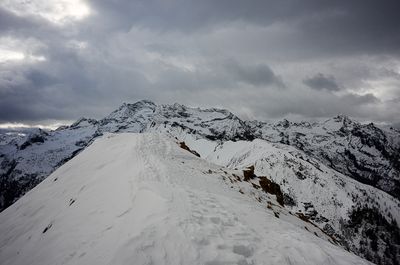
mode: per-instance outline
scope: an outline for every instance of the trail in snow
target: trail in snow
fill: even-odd
[[[226,185],[219,173],[205,174],[211,168],[213,172],[221,172],[221,168],[203,160],[182,149],[171,139],[159,134],[122,134],[104,136],[76,157],[61,167],[42,183],[0,215],[0,264],[31,265],[78,264],[205,264],[210,265],[235,264],[369,264],[368,262],[282,220],[274,217],[273,213]]]

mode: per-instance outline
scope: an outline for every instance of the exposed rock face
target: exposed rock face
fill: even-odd
[[[266,192],[271,194],[276,195],[277,202],[282,206],[284,206],[284,199],[283,194],[281,190],[279,185],[273,182],[266,177],[259,177],[259,183],[262,189]]]
[[[180,142],[179,144],[182,149],[186,150],[195,155],[198,157],[200,157],[200,154],[195,151],[196,150],[192,150],[184,143],[186,142]]]
[[[243,171],[244,181],[249,181],[247,180],[253,179],[257,177],[254,173],[254,165],[251,165],[251,166],[247,168],[244,170]]]

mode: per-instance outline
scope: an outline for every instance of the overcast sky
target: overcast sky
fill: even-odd
[[[341,113],[365,120],[400,124],[400,1],[376,0],[310,1],[292,0],[203,0],[199,1],[179,0],[101,0],[95,1],[73,0],[0,0],[0,123],[46,124],[74,120],[82,116],[101,118],[124,102],[134,102],[144,98],[160,103],[181,103],[189,106],[212,107],[224,107],[246,119],[274,119],[284,117],[330,117]]]

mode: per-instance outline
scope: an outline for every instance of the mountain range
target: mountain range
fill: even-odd
[[[153,253],[154,249],[144,247],[145,242],[127,237],[112,249],[109,262],[123,264],[130,256],[128,246],[146,253],[137,264],[152,264],[148,259],[164,255],[171,259],[171,263],[220,264],[215,249],[219,249],[218,242],[210,242],[212,237],[200,237],[218,229],[221,242],[233,237],[229,254],[221,247],[222,258],[234,264],[259,264],[262,259],[272,257],[266,252],[296,245],[296,253],[281,254],[270,264],[363,264],[362,260],[346,254],[346,250],[377,264],[400,264],[400,132],[394,128],[356,121],[342,114],[323,121],[292,122],[287,120],[273,122],[245,121],[227,110],[191,108],[178,104],[160,106],[146,99],[132,104],[124,104],[101,120],[82,118],[69,126],[64,126],[52,131],[33,129],[26,132],[12,131],[0,133],[0,210],[0,236],[0,257],[12,264],[55,264],[57,256],[53,253],[50,260],[40,249],[54,247],[67,262],[63,264],[94,263],[94,253],[87,254],[71,251],[71,247],[59,250],[55,247],[61,243],[53,238],[43,241],[43,245],[30,246],[25,237],[47,237],[47,231],[62,234],[62,228],[79,221],[77,225],[101,219],[98,225],[127,230],[128,221],[140,223],[141,218],[150,219],[155,228],[143,227],[131,233],[145,233],[142,239],[157,249],[164,249],[165,253]],[[143,206],[126,203],[136,196],[149,201],[149,206],[161,211],[171,206],[180,208],[175,213],[183,218],[167,222],[167,234],[162,234],[161,218],[171,218],[172,212],[157,215]],[[205,251],[185,249],[185,240],[181,235],[191,232]],[[275,238],[279,248],[263,249],[271,242],[259,233]],[[110,225],[112,216],[127,216],[121,225]],[[96,225],[83,233],[95,243]],[[171,199],[171,205],[163,201],[174,194],[182,196],[182,206],[177,206],[179,199]],[[184,222],[185,218],[202,218],[208,215],[209,222]],[[306,254],[302,239],[319,251]],[[169,240],[168,236],[179,238],[177,245],[161,245]],[[39,235],[30,235],[26,229],[31,226],[40,231]],[[128,198],[123,197],[127,183],[132,186]],[[193,224],[205,224],[204,231],[194,229]],[[38,256],[35,263],[26,262],[35,252]],[[90,215],[95,209],[111,212]],[[183,223],[186,231],[173,230]],[[17,255],[14,251],[20,247],[24,255]],[[202,207],[197,216],[192,207]],[[138,183],[144,183],[144,191],[136,187]],[[290,234],[294,238],[291,244],[285,236]],[[116,186],[107,177],[116,177]],[[130,180],[126,171],[135,172]],[[170,256],[178,250],[176,261]],[[235,234],[249,232],[244,238]],[[331,253],[331,260],[321,253]],[[129,212],[139,211],[137,218]],[[150,260],[155,264],[166,264],[156,260]],[[101,241],[108,237],[105,231]],[[105,203],[104,209],[97,202]],[[227,204],[227,198],[234,200]],[[202,240],[209,241],[204,246]],[[80,237],[77,229],[75,236]]]

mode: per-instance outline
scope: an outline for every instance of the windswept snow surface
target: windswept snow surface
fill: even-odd
[[[110,264],[203,264],[214,265],[229,264],[371,264],[366,261],[282,219],[278,218],[262,203],[256,203],[247,196],[238,192],[223,181],[220,171],[227,170],[203,160],[180,148],[172,138],[158,134],[108,134],[98,139],[89,147],[58,169],[44,181],[0,214],[0,265]]]

